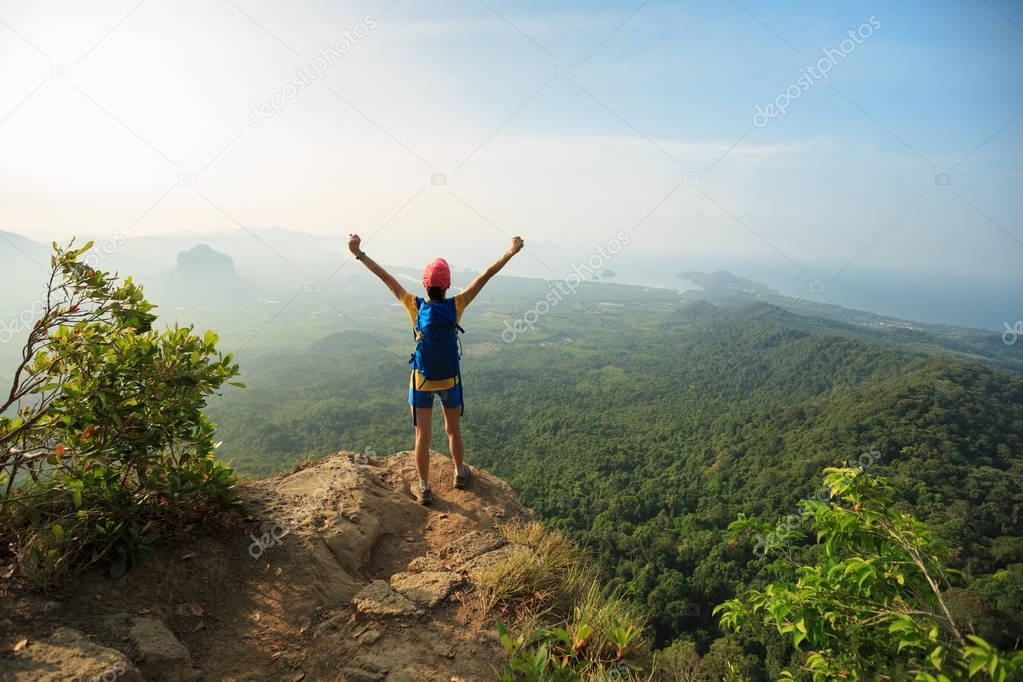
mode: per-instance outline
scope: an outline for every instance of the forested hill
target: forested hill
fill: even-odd
[[[466,435],[469,457],[504,478],[546,521],[571,531],[597,554],[611,577],[647,608],[661,643],[688,636],[713,657],[736,645],[758,660],[780,661],[788,654],[779,641],[738,643],[722,638],[710,610],[742,587],[764,581],[776,556],[756,557],[753,540],[729,538],[725,528],[741,513],[770,521],[798,512],[797,502],[816,493],[822,467],[865,461],[894,484],[899,503],[935,525],[940,536],[954,549],[971,621],[992,640],[1011,643],[1023,630],[1023,379],[1007,371],[907,351],[817,329],[814,322],[766,304],[726,309],[697,304],[664,308],[659,314],[622,307],[550,320],[544,335],[507,344],[479,343],[466,346]],[[410,428],[403,398],[407,373],[397,353],[366,349],[360,334],[347,332],[302,353],[269,356],[248,364],[249,389],[215,408],[225,445],[222,453],[250,472],[278,469],[333,447],[388,452],[409,446]]]
[[[887,316],[828,303],[783,295],[761,284],[723,272],[710,273],[686,272],[679,276],[685,280],[698,284],[702,289],[685,291],[682,297],[691,302],[704,302],[722,307],[745,306],[752,304],[771,304],[797,315],[801,328],[827,333],[834,333],[923,353],[947,355],[965,361],[982,363],[1023,373],[1023,347],[1009,342],[999,333],[945,324],[934,324]]]
[[[582,535],[606,563],[658,613],[662,636],[688,631],[699,620],[710,630],[709,608],[760,567],[747,548],[727,542],[721,530],[741,512],[773,519],[797,511],[797,500],[813,495],[821,467],[857,461],[863,453],[880,452],[876,471],[891,478],[901,498],[938,526],[950,545],[961,548],[963,564],[973,576],[1023,561],[1020,512],[1023,500],[1023,381],[1005,372],[938,359],[915,357],[836,337],[819,337],[785,327],[782,316],[758,309],[730,318],[686,317],[654,339],[633,339],[632,351],[579,360],[562,374],[556,361],[529,377],[528,358],[520,357],[484,392],[519,375],[521,382],[501,410],[506,426],[476,448],[541,513]],[[527,386],[540,380],[545,388],[530,397]]]

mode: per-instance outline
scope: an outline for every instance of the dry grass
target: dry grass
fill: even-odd
[[[548,529],[538,522],[513,524],[500,529],[510,542],[525,547],[522,551],[513,552],[509,557],[481,571],[477,577],[482,609],[487,613],[499,604],[515,604],[520,613],[529,612],[535,613],[548,612],[564,616],[571,614],[572,607],[596,576],[584,552],[562,533]]]
[[[619,591],[609,589],[595,565],[584,551],[563,533],[534,522],[509,525],[501,529],[507,540],[523,549],[512,553],[505,559],[482,571],[476,577],[481,608],[486,615],[499,606],[513,606],[517,616],[516,630],[530,634],[546,627],[558,627],[574,633],[586,627],[593,629],[586,643],[586,655],[593,667],[590,672],[595,673],[618,660],[619,648],[616,644],[622,630],[629,627],[641,629],[645,623],[636,609],[623,598]],[[639,653],[646,657],[646,644],[637,639],[628,646],[632,657]],[[616,672],[617,679],[629,679]]]

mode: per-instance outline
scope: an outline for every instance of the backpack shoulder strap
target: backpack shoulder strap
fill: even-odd
[[[415,320],[413,326],[413,333],[415,338],[421,331],[420,322],[420,316],[422,312],[425,301],[422,297],[415,296],[416,311]]]
[[[465,331],[458,322],[458,317],[457,304],[454,297],[445,300],[445,304],[449,307],[454,325],[457,331],[462,334],[466,333]]]

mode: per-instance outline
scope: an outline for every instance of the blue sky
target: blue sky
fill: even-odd
[[[523,233],[545,261],[522,264],[523,274],[558,276],[619,230],[636,230],[632,246],[619,258],[622,271],[658,261],[684,269],[753,263],[788,270],[800,281],[878,269],[929,275],[1017,282],[1023,247],[1020,188],[1023,141],[1023,7],[1013,2],[672,2],[434,2],[275,3],[268,0],[110,1],[83,8],[73,3],[3,3],[0,12],[0,150],[0,228],[44,239],[82,232],[97,235],[240,229],[240,225],[271,225],[329,235],[362,232],[385,259],[398,263],[441,242],[459,263],[482,267],[511,233]],[[270,100],[318,51],[368,20],[374,25],[323,75],[257,128],[246,123],[252,106]],[[796,83],[801,71],[873,18],[878,27],[767,125],[754,126],[753,113]]]

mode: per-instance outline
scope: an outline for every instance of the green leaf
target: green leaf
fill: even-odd
[[[968,676],[972,677],[986,665],[987,661],[986,656],[977,656],[970,661],[968,667]]]

